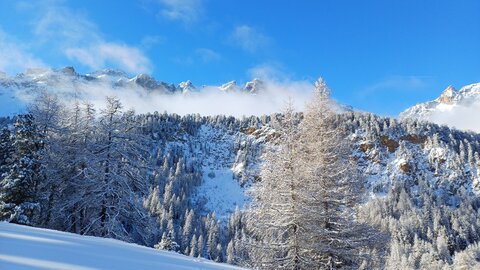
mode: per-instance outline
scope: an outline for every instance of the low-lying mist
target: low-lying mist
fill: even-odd
[[[215,86],[206,86],[187,93],[166,94],[155,90],[148,90],[137,85],[129,84],[125,86],[113,87],[111,82],[103,81],[74,81],[60,80],[46,87],[47,91],[55,94],[67,104],[74,101],[87,101],[93,104],[98,109],[104,107],[106,96],[116,96],[122,103],[125,109],[134,109],[137,113],[158,112],[175,113],[181,115],[190,114],[211,115],[230,115],[236,117],[269,114],[281,111],[287,101],[291,98],[297,110],[302,110],[306,101],[310,98],[314,88],[311,82],[303,81],[286,81],[264,80],[261,89],[256,93],[249,93],[236,90],[224,92]],[[26,102],[31,101],[35,95],[30,92],[20,91],[16,96]]]
[[[480,117],[480,100],[477,100],[469,104],[462,104],[456,105],[449,110],[436,112],[428,118],[431,121],[438,124],[442,124],[454,127],[461,130],[465,130],[477,132],[480,132],[479,115]]]

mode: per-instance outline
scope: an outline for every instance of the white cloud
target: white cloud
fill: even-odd
[[[264,81],[264,89],[255,95],[241,92],[235,92],[225,93],[219,90],[217,86],[207,86],[197,92],[186,95],[169,95],[148,91],[138,87],[112,88],[106,84],[94,84],[90,83],[80,84],[76,84],[76,90],[84,93],[84,98],[95,104],[97,108],[102,107],[106,96],[115,96],[119,98],[127,109],[133,108],[139,113],[159,111],[161,112],[166,111],[170,113],[176,113],[181,115],[198,113],[202,115],[232,115],[237,117],[253,115],[258,115],[269,114],[281,111],[288,99],[292,97],[297,110],[302,110],[307,99],[308,101],[313,90],[313,86],[310,82],[296,81],[283,82],[273,81]]]
[[[160,16],[167,19],[176,21],[180,21],[184,23],[189,24],[195,22],[200,19],[203,12],[203,2],[200,0],[158,0],[162,8],[159,13]]]
[[[165,42],[166,38],[158,35],[154,35],[152,36],[146,36],[142,38],[141,42],[141,46],[146,49],[148,49],[154,46],[155,45],[160,44]]]
[[[236,45],[249,52],[253,53],[260,49],[267,47],[270,42],[270,40],[267,36],[250,26],[246,25],[242,25],[235,27],[229,39],[232,44]]]
[[[27,48],[6,33],[0,28],[0,70],[11,74],[20,72],[25,70],[28,68],[44,67],[45,65],[41,60],[29,53]]]
[[[276,81],[293,81],[290,77],[287,72],[285,72],[281,64],[277,63],[264,63],[259,65],[258,65],[251,68],[247,71],[248,75],[253,78],[258,78],[263,80]]]
[[[88,47],[70,48],[66,48],[65,51],[66,56],[71,59],[79,62],[94,69],[99,69],[109,65],[113,64],[128,72],[137,73],[148,73],[151,69],[151,64],[149,60],[139,49],[125,45],[114,43],[101,42]]]
[[[217,61],[221,59],[221,55],[218,53],[210,49],[204,48],[199,48],[195,50],[195,53],[200,59],[202,61],[205,63],[215,61]]]
[[[458,105],[448,110],[442,111],[436,111],[430,116],[428,120],[438,124],[442,124],[454,127],[458,129],[471,131],[480,132],[480,125],[478,119],[478,115],[480,115],[480,100],[477,100],[470,104],[464,104]]]
[[[414,90],[423,89],[429,85],[429,81],[430,77],[426,76],[415,76],[390,76],[369,86],[365,87],[365,89],[360,93],[363,95],[369,95],[379,91],[400,90]]]
[[[119,98],[126,109],[134,108],[137,113],[144,113],[158,111],[163,112],[176,113],[181,115],[198,113],[202,115],[231,115],[239,117],[244,116],[269,114],[282,111],[288,99],[292,97],[297,110],[303,110],[305,102],[310,100],[313,89],[312,82],[289,80],[285,79],[281,80],[262,78],[263,86],[256,94],[241,92],[223,92],[216,86],[199,87],[198,91],[185,94],[163,94],[157,91],[146,90],[134,84],[112,87],[110,80],[100,81],[90,81],[76,80],[72,82],[69,77],[59,77],[52,81],[49,89],[60,96],[65,102],[77,98],[93,103],[98,108],[103,108],[106,96],[115,96]],[[17,97],[28,102],[32,98],[31,94],[22,95],[22,93],[17,93]]]
[[[124,43],[106,40],[103,36],[97,25],[89,19],[86,15],[79,11],[68,8],[60,1],[51,0],[53,1],[42,1],[19,4],[18,11],[29,11],[32,15],[32,32],[34,35],[33,44],[39,48],[63,53],[69,59],[77,62],[82,65],[92,69],[99,69],[113,66],[132,73],[146,73],[151,72],[153,66],[151,62],[140,47],[128,45]],[[152,44],[153,40],[151,39],[145,42]],[[158,38],[154,41],[158,43]]]
[[[281,111],[289,97],[294,97],[295,105],[298,110],[302,109],[305,101],[313,89],[311,84],[300,82],[292,82],[288,85],[273,81],[264,81],[265,87],[261,92],[255,95],[243,93],[223,93],[216,87],[211,86],[203,88],[201,93],[193,93],[189,95],[157,96],[147,99],[136,99],[140,104],[128,104],[126,105],[145,110],[157,110],[180,114],[182,115],[186,114],[199,113],[202,115],[221,115],[219,114],[231,115],[239,117],[244,116],[269,114]]]
[[[101,39],[101,35],[96,25],[86,17],[86,15],[74,11],[64,6],[52,4],[38,7],[40,15],[36,19],[34,22],[34,34],[43,42],[51,42],[52,40],[58,42],[60,46],[84,45]]]

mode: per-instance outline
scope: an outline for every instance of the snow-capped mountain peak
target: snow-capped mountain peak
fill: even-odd
[[[157,80],[149,74],[139,74],[132,77],[122,70],[112,69],[106,69],[84,74],[78,74],[74,67],[65,67],[60,69],[42,68],[28,69],[24,72],[11,77],[4,73],[0,73],[0,84],[5,88],[16,88],[23,89],[28,88],[31,90],[40,87],[54,90],[59,87],[60,81],[63,88],[74,83],[87,83],[91,86],[98,82],[103,87],[110,84],[112,88],[123,87],[142,88],[150,92],[157,92],[165,94],[174,94],[176,93],[183,94],[201,90],[203,87],[197,88],[189,79],[177,85]],[[216,88],[223,92],[233,92],[258,93],[264,87],[264,83],[258,79],[254,79],[246,83],[243,87],[238,85],[236,81],[234,80],[221,85]]]
[[[453,104],[454,100],[455,97],[457,93],[456,89],[453,86],[449,85],[436,100],[437,101],[440,103],[449,104]]]
[[[238,88],[237,84],[235,80],[233,80],[231,81],[226,83],[220,86],[219,89],[224,92],[228,92],[230,91],[237,90]]]
[[[188,81],[181,82],[178,87],[180,89],[182,93],[187,93],[196,91],[196,88],[190,80],[186,80]]]
[[[78,75],[75,70],[74,67],[70,66],[66,67],[65,67],[61,69],[60,68],[60,72],[67,76],[78,76]]]
[[[157,91],[161,93],[172,93],[176,92],[177,88],[173,84],[169,84],[161,81],[157,81],[156,79],[151,76],[147,74],[139,74],[132,78],[133,79],[128,80],[129,83],[134,85],[139,86],[149,91]]]
[[[472,119],[476,116],[480,114],[480,83],[473,84],[467,85],[457,90],[452,86],[448,86],[441,94],[439,97],[434,100],[418,104],[407,109],[400,114],[400,119],[415,119],[434,122],[438,124],[444,124],[466,130],[480,131],[480,127],[476,119]]]
[[[254,94],[259,92],[260,91],[261,91],[264,86],[264,83],[260,80],[255,78],[251,81],[245,83],[244,87],[239,86],[235,80],[228,82],[220,86],[219,89],[224,92],[240,91],[242,92]]]
[[[127,74],[123,71],[115,69],[103,69],[105,70],[100,70],[95,72],[91,74],[87,74],[87,76],[89,76],[99,78],[105,77],[122,78],[128,79],[128,74]]]
[[[149,75],[145,74],[139,74],[129,80],[132,82],[134,82],[139,85],[147,89],[154,89],[158,87],[159,85],[155,79]]]
[[[264,83],[260,80],[256,78],[251,81],[246,83],[244,87],[244,89],[246,92],[253,93],[257,93],[264,87]]]

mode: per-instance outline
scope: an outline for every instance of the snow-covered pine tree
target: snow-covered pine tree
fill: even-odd
[[[205,242],[203,234],[200,234],[199,238],[198,236],[197,247],[198,252],[198,257],[204,257],[205,253]]]
[[[0,179],[3,179],[2,175],[8,171],[10,163],[12,163],[13,153],[14,155],[14,150],[11,131],[7,128],[5,127],[0,130]]]
[[[227,246],[226,254],[227,258],[227,263],[232,264],[236,263],[235,262],[235,256],[234,243],[234,239],[230,240]]]
[[[194,257],[197,255],[197,239],[196,234],[194,234],[191,241],[190,246],[190,251],[189,256]]]
[[[168,234],[164,232],[162,236],[162,238],[160,242],[154,246],[157,249],[165,250],[169,251],[178,252],[180,247],[176,242],[174,238],[173,233],[172,231],[169,231]]]
[[[31,114],[17,116],[17,119],[14,125],[15,129],[15,134],[12,143],[13,151],[6,168],[0,179],[0,220],[22,224],[31,224],[35,210],[39,207],[36,188],[41,180],[41,168],[39,160],[39,151],[41,148],[41,143]]]
[[[182,232],[182,247],[183,249],[190,248],[189,246],[191,242],[192,233],[194,228],[194,223],[193,225],[194,219],[194,212],[191,208],[189,212],[188,209],[185,214],[185,221],[183,225]],[[185,252],[185,254],[189,254],[191,252]]]

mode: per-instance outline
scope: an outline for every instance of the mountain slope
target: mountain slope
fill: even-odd
[[[184,256],[176,253],[152,249],[116,240],[85,236],[51,230],[30,227],[0,222],[0,269],[60,269],[81,270],[104,269],[145,269],[177,269],[181,270],[196,269],[242,269],[229,265],[216,263],[203,259]]]
[[[432,101],[421,103],[409,108],[400,114],[400,119],[409,119],[407,118],[429,121],[439,124],[444,124],[465,130],[480,131],[480,127],[477,123],[476,115],[480,114],[480,83],[463,86],[460,90],[457,90],[451,86],[447,87],[438,98]]]

